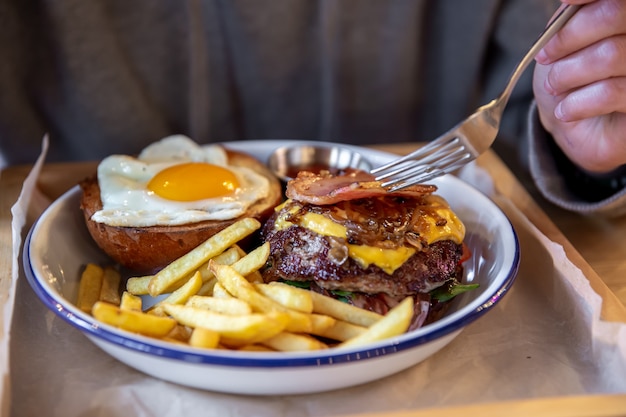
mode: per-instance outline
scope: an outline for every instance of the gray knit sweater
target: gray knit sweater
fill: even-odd
[[[130,0],[0,0],[0,148],[9,163],[32,162],[38,153],[43,133],[50,133],[49,161],[99,159],[111,153],[136,153],[147,144],[170,134],[182,132],[200,143],[252,139],[298,139],[335,141],[359,144],[424,141],[438,136],[499,92],[513,68],[557,7],[555,0]],[[517,87],[505,115],[496,150],[507,160],[513,155],[527,155],[527,117],[532,98],[530,69]]]

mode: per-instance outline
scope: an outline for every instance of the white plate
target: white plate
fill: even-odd
[[[232,393],[270,395],[310,393],[341,388],[369,382],[395,373],[419,363],[452,341],[465,326],[477,319],[493,307],[513,284],[519,264],[519,243],[511,223],[496,205],[482,193],[453,176],[446,176],[433,181],[467,227],[466,241],[474,255],[465,264],[465,281],[480,283],[480,288],[457,297],[449,312],[439,321],[398,337],[364,347],[347,350],[330,349],[316,352],[282,353],[243,352],[199,349],[177,345],[123,331],[98,322],[75,307],[80,272],[87,262],[107,264],[111,262],[94,244],[86,229],[79,207],[80,189],[76,186],[54,202],[43,214],[30,231],[24,247],[24,267],[28,281],[43,303],[68,323],[82,331],[92,342],[117,359],[149,375],[184,385],[202,389]],[[295,141],[247,141],[229,143],[225,146],[247,152],[264,161],[275,148]],[[376,165],[389,161],[393,155],[351,146]]]

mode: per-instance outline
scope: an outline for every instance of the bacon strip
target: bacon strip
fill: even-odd
[[[437,186],[418,184],[392,193],[381,186],[381,182],[375,180],[374,176],[365,171],[359,170],[351,170],[342,175],[332,175],[327,171],[317,174],[305,171],[299,172],[296,178],[290,181],[287,185],[286,194],[288,198],[305,203],[317,205],[329,205],[344,201],[367,198],[391,196],[406,197],[421,197],[437,190]]]

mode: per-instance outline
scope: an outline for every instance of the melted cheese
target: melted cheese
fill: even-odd
[[[462,243],[465,235],[465,226],[441,197],[434,196],[428,200],[432,207],[435,215],[424,214],[420,220],[420,228],[419,235],[428,245],[441,240],[451,240],[458,244]],[[416,250],[412,247],[402,247],[395,249],[387,249],[363,245],[356,245],[348,244],[348,255],[358,263],[361,267],[366,268],[372,264],[377,266],[390,275],[412,256]],[[347,239],[347,230],[344,225],[339,224],[320,214],[312,213],[306,213],[301,218],[299,225],[321,235]],[[275,229],[281,230],[293,224],[285,219],[288,214],[295,214],[300,208],[295,206],[288,213],[284,213],[276,220]],[[445,225],[438,225],[442,218],[446,220]],[[281,210],[283,205],[276,209]]]
[[[401,247],[397,249],[386,249],[364,245],[348,245],[348,250],[349,256],[353,259],[364,269],[368,267],[372,264],[376,265],[389,275],[393,275],[394,271],[404,264],[415,252],[415,248]]]
[[[423,216],[423,224],[428,225],[420,231],[420,235],[429,245],[440,240],[451,240],[458,244],[462,243],[465,235],[465,226],[451,209],[443,207],[435,210],[436,214],[442,218],[446,219],[446,224],[442,226],[437,225],[437,218],[430,216]]]
[[[287,228],[293,225],[292,223],[287,221],[286,218],[288,214],[295,214],[299,209],[299,207],[293,206],[289,211],[278,216],[275,223],[274,228],[277,230],[282,230]],[[288,200],[275,208],[275,211],[278,212],[283,209],[286,204]]]
[[[320,235],[343,238],[347,238],[347,230],[344,226],[337,223],[320,214],[312,213],[306,213],[303,217],[300,226],[307,228]]]

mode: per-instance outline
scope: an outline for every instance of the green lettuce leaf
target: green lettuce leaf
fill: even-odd
[[[452,280],[447,284],[435,289],[430,292],[431,297],[436,300],[440,302],[448,301],[460,294],[473,290],[479,287],[479,283],[469,284],[463,284],[455,280]]]

